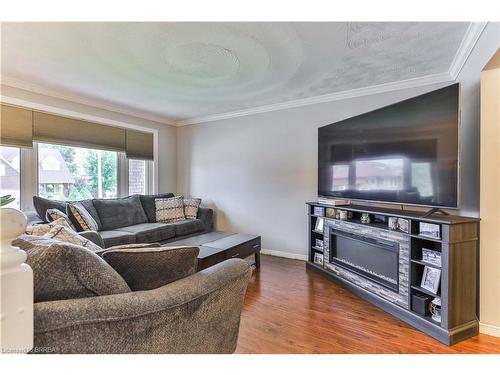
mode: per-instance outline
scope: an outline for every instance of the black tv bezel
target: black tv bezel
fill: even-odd
[[[461,175],[460,171],[461,163],[460,147],[461,141],[461,87],[460,83],[454,83],[454,84],[441,87],[441,88],[394,103],[351,117],[352,118],[363,116],[382,109],[403,103],[403,102],[427,95],[435,91],[453,86],[457,86],[458,93],[457,114],[457,161],[456,200],[456,206],[436,205],[437,204],[432,205],[392,201],[376,200],[353,198],[346,197],[335,195],[322,195],[319,191],[319,155],[319,146],[318,148],[317,183],[317,194],[318,198],[331,199],[337,199],[347,201],[374,203],[378,203],[399,206],[408,206],[430,208],[452,209],[456,210],[460,209],[460,187]],[[333,125],[348,119],[348,118],[318,127],[318,139],[319,137],[319,129],[322,128]]]

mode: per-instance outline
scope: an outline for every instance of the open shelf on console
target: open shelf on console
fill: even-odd
[[[409,260],[413,263],[419,264],[423,266],[426,266],[438,269],[441,269],[441,267],[437,265],[427,262],[420,260],[414,259]]]
[[[422,249],[426,249],[441,253],[442,251],[442,241],[435,241],[427,239],[417,238],[412,237],[411,242],[411,254],[410,259],[415,260],[422,261]]]
[[[439,297],[440,299],[440,294],[437,294],[430,291],[421,287],[416,285],[412,285],[411,287],[412,289],[422,293],[424,293],[433,297]]]
[[[431,267],[440,270],[440,268],[432,265],[422,264],[426,262],[417,261],[413,260],[410,264],[410,271],[411,289],[420,292],[424,293],[433,297],[440,297],[441,293],[441,281],[442,275],[440,275],[440,280],[439,287],[436,293],[421,287],[421,283],[424,270],[425,266]]]
[[[312,249],[317,252],[322,253],[324,252],[323,249],[317,246],[312,246]]]

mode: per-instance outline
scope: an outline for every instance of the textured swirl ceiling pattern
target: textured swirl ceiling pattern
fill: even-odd
[[[449,68],[469,25],[465,23],[2,23],[2,77],[5,84],[56,93],[62,97],[84,98],[118,108],[127,108],[168,119],[178,120],[225,113],[419,77],[446,72]]]

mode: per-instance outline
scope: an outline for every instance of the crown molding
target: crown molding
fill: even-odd
[[[455,80],[446,72],[409,79],[349,90],[291,101],[284,102],[225,113],[205,116],[175,121],[174,126],[183,126],[233,118],[238,117],[274,111],[295,108],[309,105],[329,102],[382,93],[410,88],[435,84],[449,83]]]
[[[36,84],[8,76],[2,75],[1,80],[1,84],[7,86],[37,94],[51,97],[71,102],[117,113],[124,115],[131,116],[168,125],[175,126],[175,120],[162,116],[157,115],[144,111],[132,109],[114,105],[103,104],[103,102],[96,99],[93,99],[79,95],[63,93],[53,89],[49,89]]]
[[[488,23],[489,22],[472,22],[469,26],[465,33],[460,45],[457,51],[448,71],[453,80],[456,80],[477,42],[484,30]]]
[[[489,22],[472,22],[467,29],[451,64],[448,72],[409,79],[373,86],[339,92],[313,97],[268,105],[237,111],[225,113],[180,120],[174,122],[174,126],[183,126],[233,118],[249,115],[274,111],[283,109],[287,109],[345,99],[370,95],[421,86],[443,83],[450,83],[456,80],[481,35]]]

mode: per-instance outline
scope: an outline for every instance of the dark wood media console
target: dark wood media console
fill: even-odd
[[[354,205],[344,206],[334,206],[308,201],[308,220],[309,256],[306,265],[307,269],[323,275],[416,328],[449,345],[478,334],[478,321],[476,313],[478,218],[438,215],[425,216],[420,212]],[[418,299],[432,300],[437,297],[441,299],[441,322],[437,322],[417,307]],[[434,292],[420,286],[425,267],[440,271],[439,288]],[[432,250],[436,254],[440,254],[441,264],[427,262],[422,257],[422,249]],[[420,233],[421,227],[420,223],[437,225],[439,236],[433,237]],[[388,222],[390,218],[403,219],[402,228],[408,223],[407,232],[397,229],[389,229]],[[342,210],[349,213],[348,217],[339,218],[326,216],[333,210]],[[361,213],[370,214],[371,223],[361,223]],[[323,228],[317,229],[317,220],[323,220]]]

